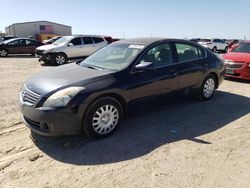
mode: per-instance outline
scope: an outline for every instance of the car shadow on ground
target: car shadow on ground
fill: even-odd
[[[16,54],[18,55],[12,54],[14,55],[10,54],[6,57],[0,57],[1,58],[7,58],[5,59],[10,58],[37,58],[33,55],[29,54]]]
[[[169,104],[162,100],[141,105],[133,108],[128,118],[116,132],[115,134],[108,138],[96,140],[87,138],[80,136],[58,137],[38,137],[35,143],[39,148],[49,156],[61,162],[79,165],[92,165],[114,163],[128,160],[140,157],[147,154],[163,145],[186,139],[201,144],[217,144],[207,140],[203,140],[198,137],[215,131],[242,117],[250,112],[250,98],[226,92],[217,91],[213,99],[205,102],[201,102],[191,99],[185,99]]]
[[[235,82],[242,83],[250,84],[250,80],[239,79],[235,78],[228,77],[224,78],[229,81]]]

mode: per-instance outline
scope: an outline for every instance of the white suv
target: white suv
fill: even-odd
[[[66,36],[59,39],[53,43],[48,45],[41,46],[36,49],[36,55],[39,59],[39,61],[43,61],[46,63],[55,63],[59,65],[66,63],[68,60],[73,59],[79,59],[88,56],[96,51],[101,48],[107,45],[108,43],[104,38],[100,36],[90,35],[79,35],[75,36]]]
[[[201,39],[198,43],[203,46],[213,51],[213,52],[222,51],[227,52],[228,50],[228,44],[224,41],[220,39]]]

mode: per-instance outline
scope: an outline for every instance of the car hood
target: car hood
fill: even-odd
[[[63,46],[63,44],[61,45],[47,44],[49,45],[44,45],[37,48],[37,50],[51,50],[61,46]]]
[[[26,81],[25,86],[30,90],[43,96],[48,94],[49,93],[59,89],[71,86],[84,86],[84,84],[87,84],[98,80],[111,73],[111,71],[102,71],[80,66],[75,63],[71,63],[71,64],[58,67],[54,68],[48,68],[33,76],[29,79]]]
[[[243,53],[235,52],[232,52],[228,53],[223,56],[225,60],[228,60],[238,62],[250,62],[250,53]]]

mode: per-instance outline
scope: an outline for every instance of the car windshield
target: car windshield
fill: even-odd
[[[237,52],[246,53],[250,53],[250,43],[241,43],[239,46],[232,50],[232,52]]]
[[[57,40],[52,44],[56,45],[59,45],[64,44],[70,41],[73,37],[71,36],[65,36],[67,37],[63,37]]]
[[[96,68],[114,70],[120,70],[128,66],[145,46],[143,45],[131,44],[117,43],[113,43],[101,49],[83,61],[82,61],[80,65],[83,66],[91,67]]]

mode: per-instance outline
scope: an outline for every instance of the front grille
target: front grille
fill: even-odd
[[[21,96],[22,102],[26,103],[31,106],[32,106],[39,100],[40,96],[40,95],[30,90],[26,87],[24,86],[21,92]]]
[[[44,50],[36,50],[36,54],[39,55],[43,55]]]
[[[241,67],[245,64],[244,63],[230,62],[226,62],[226,68],[234,69],[238,69],[243,68]]]

